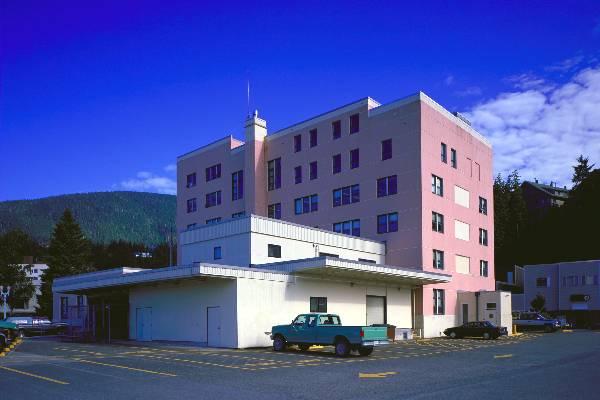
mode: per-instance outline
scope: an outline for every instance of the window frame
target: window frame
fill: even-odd
[[[445,293],[444,289],[433,289],[433,314],[436,315],[445,315]]]
[[[280,220],[281,218],[281,203],[273,203],[268,205],[268,211],[267,209],[268,218],[276,219]]]
[[[447,145],[443,142],[441,142],[441,148],[440,150],[441,154],[440,154],[442,162],[447,164]]]
[[[316,128],[309,130],[309,147],[312,148],[316,147],[318,144],[318,132],[317,128]]]
[[[187,200],[187,214],[192,213],[197,211],[197,198],[195,197]]]
[[[243,170],[240,170],[232,173],[232,201],[240,200],[244,198],[244,187]]]
[[[342,162],[341,153],[332,156],[332,174],[336,174],[341,173],[342,169]]]
[[[433,263],[433,265],[432,265],[434,269],[443,270],[445,269],[445,255],[443,250],[436,249],[432,249]]]
[[[451,149],[451,158],[450,156],[451,162],[451,167],[455,169],[457,169],[457,153],[456,149],[452,148]]]
[[[360,117],[359,113],[356,113],[349,116],[349,134],[352,134],[359,133],[360,129]]]
[[[280,157],[267,161],[267,190],[270,191],[276,190],[281,188],[281,157]]]
[[[222,259],[222,247],[220,246],[214,246],[213,249],[213,260],[218,260]]]
[[[318,179],[318,165],[317,161],[314,161],[309,163],[309,180],[314,180]]]
[[[302,135],[300,134],[296,134],[293,139],[294,149],[294,153],[298,153],[298,152],[302,151]]]
[[[488,277],[489,273],[489,262],[486,260],[480,260],[480,276],[483,277]]]
[[[432,193],[440,197],[444,197],[444,191],[443,178],[440,177],[434,174],[431,174],[432,179],[431,182],[431,189]]]
[[[309,308],[311,313],[327,313],[327,297],[315,297],[311,296],[309,300]]]
[[[197,179],[196,172],[192,172],[194,173],[188,174],[186,176],[186,188],[191,188],[196,186],[197,184]]]
[[[440,233],[444,233],[444,215],[440,213],[433,211],[432,212],[432,231]]]
[[[294,184],[298,184],[302,183],[302,166],[298,166],[294,167]]]
[[[381,160],[384,161],[392,158],[393,154],[393,149],[392,138],[391,138],[381,141]],[[386,147],[386,145],[389,145],[389,148]]]
[[[268,246],[268,258],[282,258],[281,255],[281,245],[278,245],[269,243]]]
[[[356,169],[360,167],[360,148],[357,148],[350,150],[350,169]]]
[[[342,134],[342,131],[341,120],[335,120],[337,121],[332,121],[331,125],[332,127],[332,140],[336,140],[341,138]]]

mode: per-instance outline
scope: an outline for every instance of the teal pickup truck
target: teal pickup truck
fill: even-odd
[[[331,314],[310,313],[298,315],[291,324],[274,326],[269,334],[273,342],[273,350],[278,351],[284,351],[288,345],[297,345],[303,351],[307,351],[311,345],[334,345],[336,356],[345,357],[352,351],[356,351],[363,356],[368,356],[373,352],[374,346],[385,345],[389,344],[386,327],[360,326],[342,326],[339,315]]]
[[[0,352],[7,346],[11,343],[12,340],[18,336],[18,328],[16,324],[9,322],[0,320]]]

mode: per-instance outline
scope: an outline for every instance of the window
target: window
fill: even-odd
[[[377,261],[368,259],[360,258],[359,257],[358,261],[361,262],[372,264],[376,264],[376,262]]]
[[[208,193],[206,196],[205,208],[214,207],[212,206],[220,205],[221,203],[221,191],[215,191],[217,192]]]
[[[440,289],[433,289],[433,311],[434,315],[443,315],[445,314],[444,307],[444,290]]]
[[[245,216],[245,211],[240,211],[242,212],[233,213],[232,215],[232,219],[234,219],[241,218]]]
[[[336,174],[341,172],[341,154],[337,154],[332,157],[332,168],[333,174]]]
[[[563,278],[563,286],[567,286],[572,287],[578,286],[578,276],[568,276]],[[548,287],[544,284],[540,285],[542,281],[542,279],[546,279],[546,283],[548,278],[538,278],[536,284],[537,287]]]
[[[436,212],[432,212],[432,230],[441,233],[445,232],[444,231],[444,217],[443,215]]]
[[[443,179],[435,175],[432,175],[432,193],[443,197]]]
[[[488,277],[488,261],[482,260],[480,260],[480,276],[484,277]]]
[[[457,167],[457,155],[456,150],[452,148],[451,151],[451,166],[456,169]]]
[[[391,195],[397,194],[397,175],[381,178],[377,180],[377,197],[383,197]]]
[[[309,170],[310,180],[314,180],[317,179],[318,176],[317,161],[316,161],[309,163]]]
[[[196,173],[191,173],[193,174],[188,174],[186,178],[186,187],[189,188],[196,186]]]
[[[323,252],[319,252],[319,257],[324,257],[339,258],[339,255],[330,253]]]
[[[350,151],[350,169],[354,169],[359,167],[359,149],[354,149]]]
[[[268,189],[269,191],[281,188],[281,158],[277,158],[268,162]]]
[[[341,136],[341,121],[339,120],[332,122],[332,137],[335,141],[335,139],[339,139]]]
[[[276,203],[268,205],[268,217],[270,218],[277,219],[281,219],[281,203]]]
[[[445,143],[441,143],[441,161],[445,163],[447,163],[447,146]]]
[[[458,186],[454,186],[454,199],[455,203],[463,207],[468,208],[470,207],[470,195],[469,191]]]
[[[434,249],[433,250],[433,268],[438,269],[444,269],[444,252],[440,250]]]
[[[398,232],[398,213],[395,212],[393,213],[378,215],[377,220],[377,232],[379,233]]]
[[[222,258],[222,251],[221,246],[217,246],[213,248],[213,258],[214,260],[218,260]]]
[[[548,277],[540,277],[536,279],[536,287],[549,287],[549,281]],[[574,281],[577,282],[577,278],[576,276],[574,277],[567,277],[570,278],[575,278]],[[578,284],[574,283],[576,284],[571,286],[575,286]]]
[[[295,135],[294,138],[294,152],[300,152],[302,146],[301,135]]]
[[[318,211],[318,197],[317,193],[312,195],[299,198],[295,199],[294,204],[295,215],[298,215]]]
[[[187,230],[188,230],[192,229],[196,227],[196,223],[191,223],[193,224],[188,224],[187,226]]]
[[[300,166],[298,166],[294,168],[294,180],[295,184],[298,184],[302,182],[302,167]]]
[[[277,258],[281,258],[281,246],[272,244],[268,244],[268,257]]]
[[[333,207],[355,203],[360,202],[360,187],[357,183],[356,185],[349,186],[333,190]]]
[[[207,225],[209,225],[217,223],[221,221],[221,217],[217,217],[215,218],[207,219],[206,222]]]
[[[497,306],[497,303],[486,303],[486,309],[489,310],[496,310]]]
[[[359,114],[355,114],[351,115],[349,120],[350,124],[350,134],[353,134],[359,132]]]
[[[232,174],[232,201],[238,200],[243,198],[244,191],[243,188],[243,169]]]
[[[455,269],[457,273],[466,274],[470,274],[470,258],[465,256],[457,255],[455,255]]]
[[[484,246],[488,246],[488,234],[487,230],[480,228],[479,231],[479,244]]]
[[[386,139],[381,142],[381,159],[384,160],[391,159],[392,157],[392,139]]]
[[[189,213],[196,212],[197,208],[196,198],[192,198],[187,200],[187,213]]]
[[[479,213],[486,215],[487,215],[487,199],[483,198],[484,197],[479,197]]]
[[[470,225],[467,223],[461,221],[455,220],[455,238],[466,241],[470,241]]]
[[[60,298],[61,302],[60,312],[61,314],[61,319],[67,319],[69,318],[68,311],[68,306],[69,308],[68,301],[68,297],[62,297]]]
[[[310,136],[310,147],[316,147],[318,143],[318,140],[317,129],[312,129],[309,134]]]
[[[310,297],[310,312],[313,313],[326,313],[327,311],[327,298],[325,297]]]
[[[339,233],[360,237],[360,219],[356,219],[342,222],[334,223],[333,226],[333,232]]]
[[[221,177],[221,164],[217,164],[206,168],[205,173],[207,182]]]

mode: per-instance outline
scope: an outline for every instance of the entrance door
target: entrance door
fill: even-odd
[[[136,308],[136,340],[141,341],[152,341],[152,307],[142,307],[140,308]]]
[[[221,326],[220,307],[207,307],[207,345],[210,347],[221,347]]]
[[[367,295],[366,298],[366,325],[381,324],[386,324],[386,296],[371,296]]]
[[[462,304],[462,323],[465,324],[469,322],[468,317],[468,304]]]

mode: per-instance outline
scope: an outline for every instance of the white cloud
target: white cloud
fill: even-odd
[[[510,76],[504,80],[514,87],[514,88],[522,90],[537,89],[537,90],[545,92],[553,89],[553,85],[549,84],[546,80],[534,74],[530,73],[524,73],[517,75]]]
[[[584,59],[583,55],[579,55],[564,60],[560,62],[554,64],[545,68],[548,71],[552,71],[565,73],[570,71],[581,63]]]
[[[463,90],[459,90],[455,92],[456,95],[462,97],[474,96],[478,96],[482,94],[482,90],[480,87],[476,86],[471,86]]]
[[[154,192],[165,194],[176,194],[176,181],[170,178],[156,175],[146,171],[142,171],[137,173],[136,177],[120,182],[119,187],[126,190]]]
[[[175,172],[177,167],[176,166],[175,164],[168,164],[168,165],[164,167],[164,171],[169,172]]]
[[[453,75],[448,75],[444,80],[444,84],[447,86],[449,86],[453,84],[455,79]]]
[[[521,90],[500,95],[477,105],[465,114],[471,120],[474,127],[490,139],[494,147],[495,172],[504,175],[517,168],[524,179],[537,178],[545,182],[553,181],[565,186],[571,184],[572,167],[578,154],[589,156],[592,163],[600,164],[600,66],[579,71],[566,82],[559,85],[551,84],[521,86]]]

